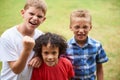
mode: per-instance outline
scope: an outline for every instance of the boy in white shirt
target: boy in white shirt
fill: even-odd
[[[42,32],[36,29],[41,23],[43,23],[46,18],[45,16],[46,14],[47,8],[46,4],[44,0],[27,0],[26,4],[25,5],[23,10],[21,10],[21,14],[23,18],[23,22],[22,23],[15,26],[5,31],[1,36],[2,40],[1,39],[0,57],[1,55],[0,59],[2,62],[1,79],[2,80],[30,80],[32,69],[32,67],[27,65],[30,63],[29,62],[33,57],[34,56],[34,52],[32,50],[35,44],[35,39],[42,34]],[[34,64],[33,65],[34,67]]]

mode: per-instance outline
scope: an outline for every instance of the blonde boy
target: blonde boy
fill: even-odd
[[[91,15],[90,15],[89,11],[85,10],[81,10],[80,9],[73,11],[70,16],[70,30],[73,32],[74,36],[74,37],[69,40],[68,43],[69,46],[67,50],[67,56],[72,60],[73,68],[74,66],[75,76],[73,80],[95,80],[96,76],[95,74],[97,74],[97,80],[103,80],[103,68],[102,63],[107,62],[108,60],[108,59],[104,50],[102,47],[101,43],[100,42],[93,39],[88,36],[89,31],[92,29]]]
[[[2,56],[0,60],[2,61],[2,67],[1,76],[1,80],[30,80],[32,69],[32,67],[28,66],[29,61],[30,61],[34,54],[34,52],[32,50],[35,44],[35,39],[43,33],[37,29],[36,29],[39,25],[43,23],[46,18],[45,16],[46,14],[47,8],[46,4],[44,0],[27,0],[23,10],[21,10],[21,14],[23,18],[23,22],[22,23],[15,26],[5,31],[1,36],[2,40],[5,40],[1,42],[1,52],[0,56]],[[34,67],[34,64],[33,65]]]

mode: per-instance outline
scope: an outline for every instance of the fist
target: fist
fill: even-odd
[[[25,36],[23,39],[23,47],[25,51],[31,51],[33,48],[35,44],[35,40],[32,38],[28,36]]]

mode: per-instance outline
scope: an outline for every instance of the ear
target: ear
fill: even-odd
[[[69,25],[69,28],[72,32],[72,27],[73,26]]]
[[[90,27],[90,31],[92,28],[92,24]]]
[[[44,17],[43,21],[47,20],[46,19],[46,17]]]
[[[42,23],[46,20],[46,17],[44,17],[44,20],[43,18]]]
[[[25,10],[23,8],[21,11],[22,18],[25,12]]]

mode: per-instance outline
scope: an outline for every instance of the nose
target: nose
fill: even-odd
[[[37,16],[33,16],[33,19],[36,20],[39,18]]]
[[[84,29],[83,28],[79,28],[78,31],[80,32],[84,32]]]
[[[48,55],[48,61],[52,61],[53,59],[53,55]]]

